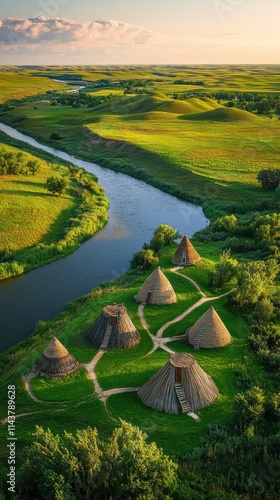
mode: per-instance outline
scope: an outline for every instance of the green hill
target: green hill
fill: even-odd
[[[187,115],[180,117],[185,120],[204,121],[230,122],[246,121],[247,122],[254,122],[258,120],[257,116],[245,111],[234,108],[225,108],[222,107],[201,113],[193,114],[191,116]]]

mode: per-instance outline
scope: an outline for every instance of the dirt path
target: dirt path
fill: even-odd
[[[206,302],[217,300],[230,294],[232,290],[219,296],[208,298],[196,282],[192,279],[179,273],[178,270],[183,268],[179,267],[174,267],[171,271],[188,280],[193,284],[202,296],[203,297],[177,317],[167,323],[160,328],[155,337],[150,331],[144,315],[144,310],[145,304],[140,304],[138,308],[138,315],[142,325],[152,340],[153,344],[152,350],[143,357],[145,357],[153,353],[157,348],[161,348],[171,354],[174,354],[174,351],[164,344],[183,338],[181,334],[173,337],[162,338],[163,332],[171,325],[180,321],[193,311],[195,309]],[[97,364],[106,351],[99,350],[89,363],[83,365],[86,369],[93,383],[97,397],[103,402],[108,413],[106,404],[107,400],[111,395],[137,391],[140,387],[129,387],[117,388],[103,391],[99,384],[94,370]],[[31,379],[38,374],[31,372],[26,377],[22,377],[25,383],[25,388],[32,399],[37,402],[46,404],[50,402],[40,400],[36,397],[32,390],[30,383]],[[29,413],[23,413],[16,416],[16,418],[41,412],[41,410]],[[191,411],[188,415],[198,421],[199,421],[199,417]],[[0,423],[4,424],[7,423],[7,419],[5,419]]]
[[[32,399],[37,402],[46,404],[49,403],[49,402],[38,399],[33,392],[30,382],[32,378],[36,377],[37,375],[35,372],[31,371],[27,376],[23,377],[22,378],[24,382],[26,390]]]
[[[112,389],[105,391],[103,391],[101,398],[102,401],[105,402],[109,396],[116,394],[119,394],[129,392],[136,392],[141,387],[126,387],[122,388],[118,388]]]
[[[94,385],[97,396],[102,400],[102,396],[103,392],[101,387],[98,382],[94,369],[98,362],[105,353],[105,351],[99,351],[88,364],[84,365],[89,375],[89,377],[92,381]]]
[[[172,268],[171,271],[172,272],[190,281],[196,288],[202,296],[202,297],[206,297],[206,294],[202,291],[200,287],[193,279],[178,272],[179,269],[184,269],[184,267],[178,266],[179,267]]]
[[[171,325],[180,321],[194,310],[204,303],[220,299],[230,294],[234,290],[230,290],[230,291],[226,293],[219,296],[211,297],[204,297],[194,304],[184,312],[180,315],[174,319],[168,322],[159,329],[157,333],[157,337],[162,337],[163,332]]]

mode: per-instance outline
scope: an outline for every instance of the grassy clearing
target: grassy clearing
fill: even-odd
[[[58,240],[62,233],[67,221],[74,214],[79,202],[73,195],[69,188],[65,195],[61,196],[55,196],[47,191],[46,180],[51,175],[58,174],[62,176],[66,176],[70,173],[66,167],[55,162],[51,164],[41,160],[40,165],[40,172],[34,176],[18,175],[9,175],[1,176],[0,180],[1,198],[0,215],[1,221],[0,248],[0,252],[8,251],[18,251],[35,245],[40,242],[49,244]],[[6,146],[2,142],[0,146],[10,151],[16,152],[20,149]],[[34,159],[34,156],[28,155],[30,158]]]
[[[44,401],[59,402],[79,400],[79,401],[88,396],[92,396],[93,390],[93,382],[88,378],[88,374],[84,367],[81,369],[64,378],[58,379],[46,379],[48,378],[37,377],[31,380],[31,387],[37,398]]]
[[[17,275],[66,255],[77,248],[81,242],[106,224],[108,203],[103,190],[97,183],[94,176],[86,174],[92,183],[91,191],[86,188],[83,177],[79,177],[78,171],[65,162],[55,160],[52,156],[22,144],[18,141],[7,139],[7,135],[0,133],[0,147],[9,152],[27,151],[24,156],[29,159],[38,160],[40,165],[40,171],[34,175],[0,175],[1,204],[0,209],[1,228],[0,239],[0,279],[4,279],[10,276]],[[60,196],[54,195],[48,192],[46,181],[52,175],[63,177],[67,180],[68,186],[66,192]]]
[[[32,386],[36,396],[46,402],[40,404],[31,400],[20,381],[20,377],[27,374],[35,360],[39,357],[55,334],[58,338],[80,362],[85,363],[90,361],[97,351],[85,338],[86,332],[106,304],[124,302],[131,318],[141,335],[140,345],[130,349],[106,352],[97,365],[95,370],[99,382],[103,390],[130,386],[137,387],[142,385],[160,368],[167,362],[170,354],[158,348],[152,355],[148,355],[152,347],[152,342],[147,333],[143,328],[137,313],[138,305],[133,298],[146,276],[134,278],[125,275],[117,285],[113,285],[108,289],[98,290],[69,304],[65,312],[60,314],[54,321],[47,323],[40,323],[32,336],[0,357],[5,366],[5,372],[1,375],[2,399],[5,399],[5,387],[12,380],[17,386],[17,413],[39,411],[39,413],[18,419],[17,432],[20,437],[19,460],[21,447],[32,439],[35,423],[50,428],[55,432],[61,433],[64,429],[73,432],[77,429],[89,426],[96,426],[101,435],[106,435],[118,424],[120,417],[138,426],[149,434],[149,441],[155,441],[167,453],[175,457],[184,452],[198,446],[210,423],[227,423],[231,414],[234,396],[239,390],[236,384],[236,370],[245,365],[265,384],[267,379],[264,373],[248,353],[247,344],[248,329],[244,318],[235,314],[227,308],[225,299],[220,299],[212,303],[225,323],[233,338],[232,343],[227,347],[208,351],[202,350],[194,354],[202,368],[216,381],[220,391],[219,397],[211,406],[200,411],[201,422],[197,423],[183,414],[176,416],[153,411],[142,404],[135,393],[125,393],[108,397],[106,409],[95,396],[93,385],[82,370],[63,380],[49,380],[38,378],[32,379]],[[168,270],[168,264],[174,252],[174,247],[165,248],[160,257],[160,266],[164,267],[177,293],[184,292],[186,284],[189,291],[189,283],[182,277],[171,274]],[[178,311],[169,306],[160,309],[160,314],[154,315],[144,308],[153,331],[173,317],[177,317]],[[194,323],[210,305],[206,303],[177,324],[166,329],[168,335],[177,334]],[[168,343],[170,348],[176,352],[189,352],[193,354],[193,348],[180,341]],[[203,284],[202,273],[203,267],[193,267],[183,271],[188,274],[197,273],[198,284]],[[201,245],[200,252],[204,251],[210,261],[210,254],[214,252],[215,245]],[[180,310],[188,307],[188,292],[176,306],[180,305]],[[0,427],[0,436],[5,436],[5,429]],[[219,257],[214,255],[212,265]],[[1,418],[5,416],[4,405]],[[199,297],[193,295],[193,302]]]

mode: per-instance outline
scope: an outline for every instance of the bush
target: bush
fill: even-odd
[[[148,270],[155,265],[159,263],[159,259],[155,256],[153,250],[149,249],[144,249],[139,252],[133,254],[133,256],[130,267],[132,269],[140,268],[144,271]]]
[[[64,193],[66,189],[67,183],[67,182],[64,178],[60,177],[52,176],[47,179],[47,190],[54,194],[60,194],[60,195]]]
[[[257,178],[258,180],[261,184],[264,189],[275,190],[280,184],[280,169],[264,169],[259,172]]]

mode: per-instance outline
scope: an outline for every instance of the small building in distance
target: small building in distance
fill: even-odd
[[[132,347],[136,345],[140,342],[140,335],[130,318],[124,305],[112,304],[114,305],[108,305],[104,307],[100,314],[86,334],[87,339],[96,347],[101,350],[122,349]]]
[[[138,293],[135,297],[135,301],[147,304],[164,305],[173,303],[177,300],[175,292],[171,284],[159,267],[157,267],[148,277],[140,289]]]
[[[212,305],[196,322],[186,333],[186,337],[187,341],[190,345],[194,346],[194,350],[198,350],[202,348],[206,349],[223,347],[227,345],[231,342],[231,336],[228,330]]]
[[[173,265],[174,264],[180,266],[185,266],[192,265],[202,259],[190,241],[187,236],[184,236],[179,245],[171,261]]]
[[[216,398],[219,391],[213,380],[204,371],[195,360],[194,356],[186,353],[174,353],[166,364],[159,370],[138,390],[138,396],[143,404],[159,411],[178,415],[180,407],[184,413],[194,412],[203,408],[211,404]]]
[[[68,375],[79,368],[79,364],[75,357],[68,352],[68,351],[55,336],[47,347],[42,355],[35,363],[33,367],[33,371],[38,373],[38,375],[45,377],[51,378],[56,377],[64,377]]]

